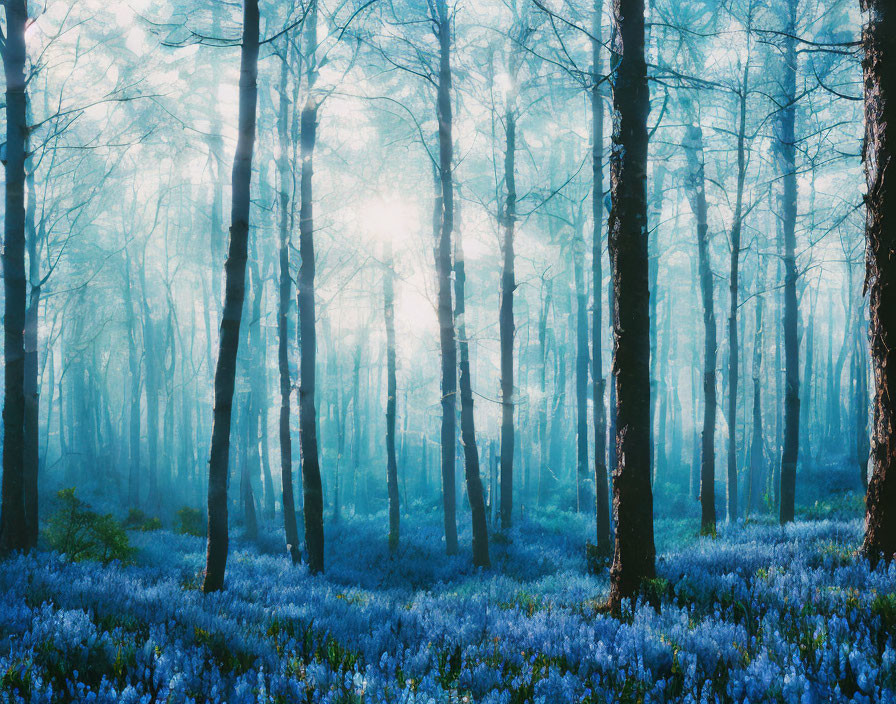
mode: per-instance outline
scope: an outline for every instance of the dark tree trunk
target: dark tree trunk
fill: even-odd
[[[299,539],[296,519],[292,469],[292,440],[290,430],[291,398],[291,383],[289,368],[288,316],[291,298],[291,280],[289,266],[290,235],[289,220],[290,213],[288,184],[291,180],[288,161],[289,145],[288,128],[289,99],[287,94],[288,66],[287,55],[282,55],[281,60],[281,71],[279,87],[279,109],[277,127],[280,152],[277,163],[280,190],[279,195],[280,214],[279,231],[279,287],[278,310],[278,358],[280,401],[279,426],[282,504],[286,544],[293,563],[298,563],[300,559]]]
[[[615,74],[613,93],[614,129],[611,159],[611,190],[612,206],[609,221],[609,246],[614,288],[614,352],[613,369],[617,394],[617,466],[613,472],[613,510],[616,521],[616,536],[609,601],[612,608],[618,610],[623,600],[635,596],[643,581],[655,577],[655,555],[650,460],[650,428],[649,313],[646,179],[648,138],[646,125],[649,103],[645,54],[644,0],[613,0],[614,37],[613,46]]]
[[[755,313],[755,329],[752,366],[753,396],[752,411],[752,436],[750,452],[750,471],[745,514],[760,508],[761,494],[765,464],[764,460],[761,395],[762,339],[763,334],[762,319],[764,298],[757,295]]]
[[[446,0],[437,0],[436,27],[440,49],[437,103],[437,112],[439,135],[439,168],[440,232],[435,250],[437,281],[437,309],[440,332],[442,413],[441,440],[441,464],[445,544],[447,555],[458,553],[455,476],[456,439],[457,351],[451,293],[451,241],[454,218],[452,161],[453,155],[451,88],[451,31]]]
[[[387,481],[389,505],[389,546],[391,553],[397,549],[399,542],[399,530],[400,512],[395,439],[397,391],[396,376],[396,353],[393,269],[391,246],[388,245],[384,275],[384,314],[387,343],[387,396],[386,419]]]
[[[138,353],[137,329],[135,324],[136,312],[133,302],[130,269],[130,257],[126,248],[125,253],[125,280],[124,295],[127,318],[130,385],[129,454],[128,487],[129,506],[137,508],[140,504],[140,461],[141,393],[140,360]]]
[[[797,211],[797,178],[795,158],[796,81],[797,61],[795,31],[797,0],[788,0],[789,17],[786,30],[784,64],[784,107],[780,114],[780,138],[778,160],[782,178],[782,200],[781,204],[785,270],[783,326],[785,366],[784,436],[780,475],[780,522],[784,524],[794,519],[796,472],[799,448],[800,399],[799,394],[799,358],[796,247],[795,234]]]
[[[581,223],[577,223],[573,244],[573,266],[576,309],[576,323],[575,327],[576,343],[576,369],[575,378],[576,400],[576,509],[578,513],[591,503],[590,497],[586,498],[588,473],[588,437],[587,410],[589,351],[586,283],[584,279],[584,239],[580,230]]]
[[[711,269],[705,187],[703,138],[699,120],[693,115],[691,123],[686,129],[684,144],[688,167],[686,190],[696,221],[699,276],[703,309],[704,333],[704,363],[703,368],[704,410],[701,446],[700,477],[701,533],[714,533],[716,529],[715,486],[715,421],[717,400],[716,377],[717,355],[717,331],[714,308],[713,274]]]
[[[27,141],[25,64],[26,60],[25,30],[27,19],[27,0],[6,0],[6,38],[1,50],[6,81],[6,125],[4,241],[2,257],[5,301],[4,328],[4,368],[5,390],[3,413],[3,458],[2,503],[0,510],[0,552],[26,549],[29,545],[24,494],[25,472],[25,343],[24,339],[26,311],[25,230],[25,155]]]
[[[244,526],[247,539],[255,541],[258,536],[258,523],[251,477],[256,464],[250,459],[254,454],[253,446],[257,447],[256,422],[255,410],[253,406],[253,396],[250,391],[243,397],[242,430],[240,444],[241,448],[240,475],[240,496]]]
[[[297,286],[300,338],[300,387],[299,391],[300,435],[304,504],[305,537],[311,574],[323,573],[324,567],[323,493],[319,460],[315,397],[316,369],[316,323],[314,283],[315,263],[313,216],[313,156],[316,140],[318,97],[314,89],[317,68],[315,55],[317,44],[317,1],[313,0],[305,22],[306,60],[308,67],[308,96],[301,113],[300,124],[301,186],[300,222],[300,253],[301,261]]]
[[[747,165],[746,158],[746,129],[749,64],[749,56],[745,62],[739,97],[739,123],[737,137],[737,181],[735,199],[735,207],[730,235],[729,305],[728,328],[728,432],[727,455],[727,498],[728,520],[734,522],[738,515],[737,425],[737,393],[739,378],[739,357],[738,322],[739,272],[741,241],[743,222],[743,198]]]
[[[594,0],[592,15],[592,85],[590,95],[592,118],[592,286],[594,297],[592,315],[592,374],[594,409],[594,469],[596,524],[596,546],[600,557],[609,557],[612,553],[610,529],[609,492],[606,457],[607,453],[606,440],[605,383],[602,360],[602,293],[603,289],[602,274],[603,202],[603,97],[601,88],[602,74],[601,42],[602,38],[602,10],[603,0]]]
[[[548,492],[549,480],[549,470],[550,457],[548,443],[548,429],[549,401],[546,391],[547,369],[547,338],[549,333],[547,323],[548,315],[552,302],[552,280],[547,280],[543,282],[544,293],[539,320],[539,351],[540,371],[539,380],[541,396],[539,407],[538,435],[539,453],[539,471],[537,493],[537,504],[541,506]]]
[[[239,101],[238,137],[232,176],[232,207],[229,250],[225,268],[225,298],[219,337],[219,349],[215,375],[214,402],[214,417],[209,467],[207,564],[203,586],[203,592],[217,591],[223,587],[228,547],[228,516],[227,493],[232,407],[242,311],[245,295],[245,280],[248,246],[252,160],[255,137],[257,98],[257,65],[259,46],[259,13],[257,0],[244,0]]]
[[[890,0],[862,0],[861,4],[866,16],[862,39],[864,47],[865,117],[866,121],[864,159],[868,193],[866,197],[866,286],[869,296],[871,354],[875,380],[872,455],[872,471],[866,498],[866,525],[862,553],[874,562],[881,554],[889,561],[896,553],[896,440],[893,429],[896,425],[896,406],[891,397],[896,385],[896,262],[892,255],[896,242],[896,194],[889,192],[888,168],[896,149],[896,8]]]
[[[513,308],[513,298],[515,289],[514,254],[514,234],[516,215],[515,159],[516,139],[516,114],[512,99],[508,97],[508,105],[505,116],[506,146],[504,165],[504,177],[507,190],[503,216],[504,238],[499,319],[502,421],[501,425],[500,492],[501,528],[508,530],[512,524],[514,444],[514,408],[513,347],[515,331]]]
[[[455,274],[456,325],[458,330],[460,399],[461,403],[461,438],[463,446],[467,495],[471,510],[473,540],[473,564],[478,567],[490,567],[488,541],[488,532],[474,420],[474,408],[468,340],[466,336],[465,315],[465,273],[463,251],[460,231],[456,235]]]
[[[35,223],[36,199],[33,164],[26,153],[26,183],[28,195],[26,209],[26,239],[28,252],[29,270],[28,274],[30,295],[25,317],[24,344],[25,355],[24,374],[25,413],[24,420],[24,501],[28,548],[37,546],[39,532],[38,499],[39,444],[40,388],[38,372],[38,328],[41,292],[40,268],[38,253],[38,233]],[[30,144],[26,138],[26,151]]]

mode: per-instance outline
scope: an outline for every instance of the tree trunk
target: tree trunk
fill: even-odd
[[[288,61],[285,54],[281,59],[281,71],[279,87],[279,108],[277,128],[280,153],[277,162],[280,189],[279,194],[280,215],[279,230],[279,287],[278,310],[278,359],[280,398],[279,433],[280,445],[282,506],[287,549],[294,564],[300,561],[299,539],[296,519],[292,469],[292,440],[290,430],[291,398],[291,383],[289,368],[288,316],[291,298],[291,282],[289,260],[290,238],[289,218],[290,214],[288,183],[290,179],[288,157],[289,139],[287,129],[288,125],[289,99],[287,95]]]
[[[784,246],[784,266],[785,270],[783,327],[785,364],[784,437],[780,476],[780,522],[784,524],[794,519],[796,471],[799,448],[799,422],[800,418],[798,320],[796,250],[795,234],[797,211],[797,178],[795,158],[796,81],[797,63],[795,32],[797,0],[788,0],[789,17],[786,30],[784,64],[784,107],[780,114],[780,138],[778,162],[782,177],[782,227]]]
[[[888,166],[896,149],[896,71],[893,67],[896,60],[896,7],[888,0],[862,0],[861,4],[867,21],[863,29],[866,130],[864,148],[864,160],[868,193],[866,197],[866,287],[869,292],[871,354],[875,380],[872,452],[872,471],[866,499],[866,525],[862,553],[874,562],[882,555],[889,561],[896,553],[896,440],[893,435],[896,424],[896,406],[891,399],[892,390],[896,388],[896,262],[892,255],[896,242],[896,195],[889,193]]]
[[[39,443],[39,424],[40,408],[39,401],[40,385],[38,371],[38,329],[41,293],[40,267],[38,253],[38,233],[35,223],[36,199],[33,164],[26,153],[26,183],[28,195],[26,209],[26,239],[28,254],[30,296],[25,316],[24,347],[25,352],[24,379],[25,408],[24,427],[25,448],[23,457],[24,467],[24,502],[28,549],[37,546],[39,532],[38,499]],[[26,152],[30,143],[26,138]],[[42,224],[40,229],[42,234],[44,229]]]
[[[614,287],[614,332],[615,342],[613,369],[617,394],[617,465],[613,473],[613,509],[616,522],[616,536],[609,601],[612,609],[619,610],[622,600],[636,595],[643,581],[655,577],[655,555],[650,460],[650,364],[646,178],[648,139],[646,122],[649,105],[645,51],[644,0],[613,0],[615,82],[613,90],[614,130],[611,157],[611,190],[612,206],[609,221],[609,245]]]
[[[696,116],[691,116],[691,124],[687,127],[683,144],[686,153],[688,168],[686,190],[696,221],[699,276],[703,309],[704,333],[704,350],[703,383],[704,395],[700,474],[701,533],[714,533],[716,529],[715,486],[715,421],[717,400],[716,377],[717,355],[717,331],[714,308],[713,274],[711,269],[705,187],[703,138],[699,120]]]
[[[252,160],[255,137],[257,99],[257,63],[259,47],[259,13],[257,0],[244,0],[240,75],[238,136],[232,175],[232,207],[229,250],[225,268],[225,298],[219,337],[219,349],[215,375],[213,428],[209,466],[207,563],[203,588],[204,592],[218,591],[223,585],[228,547],[228,518],[227,491],[232,407],[242,311],[245,294],[245,280],[248,246]]]
[[[512,522],[513,493],[514,433],[514,408],[513,347],[515,330],[513,308],[513,298],[515,289],[514,254],[514,233],[516,214],[515,159],[516,137],[516,115],[513,97],[508,97],[508,104],[505,117],[506,143],[504,166],[504,177],[507,190],[503,218],[504,234],[499,321],[500,341],[501,403],[502,409],[500,467],[500,494],[501,528],[508,531]]]
[[[440,332],[442,413],[441,440],[441,463],[445,544],[447,555],[456,554],[458,549],[456,518],[455,466],[456,444],[457,349],[451,295],[451,241],[454,217],[452,169],[453,151],[451,89],[451,33],[446,0],[437,0],[436,29],[440,47],[437,106],[439,134],[439,167],[438,172],[441,208],[439,240],[435,249],[438,296],[437,309]]]
[[[256,420],[256,415],[253,402],[253,396],[250,391],[243,397],[242,429],[240,447],[241,445],[240,478],[240,496],[245,532],[248,539],[254,541],[258,536],[258,523],[251,477],[255,466],[254,455],[257,449]]]
[[[323,573],[324,567],[323,493],[319,460],[315,399],[316,367],[316,323],[314,283],[315,263],[313,217],[313,157],[316,141],[318,102],[314,87],[317,69],[315,53],[317,45],[317,1],[313,0],[305,24],[306,55],[308,82],[308,96],[302,110],[300,121],[301,187],[300,226],[300,254],[301,260],[297,289],[300,336],[300,435],[304,500],[305,537],[311,574]]]
[[[468,340],[466,336],[465,315],[465,271],[461,236],[459,231],[456,237],[455,266],[455,280],[456,320],[460,361],[459,366],[460,399],[461,403],[461,439],[463,447],[467,495],[471,510],[473,540],[473,562],[476,567],[490,567],[488,541],[488,532],[474,420],[474,410]]]
[[[592,376],[594,411],[594,465],[596,528],[596,546],[600,557],[609,557],[612,553],[610,529],[609,492],[606,457],[607,453],[606,440],[605,381],[602,362],[602,295],[603,289],[602,272],[603,202],[603,98],[600,83],[603,79],[601,50],[602,32],[602,10],[603,0],[594,0],[592,15],[592,85],[590,95],[592,118],[592,284],[593,293],[592,328]]]
[[[590,497],[586,497],[588,473],[588,416],[587,409],[589,352],[587,304],[587,295],[584,277],[584,258],[585,244],[581,229],[582,223],[576,223],[573,245],[573,266],[576,309],[576,366],[575,379],[576,401],[576,511],[581,512],[591,501]]]
[[[393,268],[391,244],[387,244],[386,265],[384,272],[384,314],[387,343],[387,396],[386,419],[387,481],[389,505],[389,544],[390,552],[395,552],[399,543],[399,528],[400,514],[395,439],[397,390],[396,377],[396,348],[395,329]]]
[[[739,359],[738,320],[739,272],[742,226],[743,226],[743,198],[747,165],[746,160],[746,129],[749,64],[749,55],[745,61],[739,97],[739,122],[737,138],[737,180],[734,212],[730,236],[729,304],[728,329],[728,341],[729,345],[728,360],[728,431],[727,454],[727,498],[728,520],[733,523],[738,517],[737,423],[737,393],[739,377]]]
[[[752,414],[752,436],[750,454],[750,470],[745,515],[759,508],[761,499],[761,489],[763,485],[764,459],[762,421],[761,388],[762,342],[763,331],[762,320],[764,299],[761,295],[756,297],[755,320],[755,328],[752,367],[753,395]]]
[[[6,81],[6,125],[4,242],[2,255],[5,302],[4,327],[4,378],[2,507],[0,511],[0,551],[23,550],[29,546],[24,492],[25,472],[25,391],[24,387],[25,367],[26,274],[25,269],[25,166],[27,133],[25,64],[26,60],[25,30],[27,19],[27,0],[6,0],[6,38],[1,50]]]

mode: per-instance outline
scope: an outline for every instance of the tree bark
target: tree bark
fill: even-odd
[[[609,557],[612,553],[610,529],[609,494],[607,467],[605,392],[606,381],[603,374],[602,353],[602,294],[603,290],[602,269],[603,207],[603,150],[604,144],[603,113],[601,40],[602,36],[602,10],[603,0],[594,0],[592,15],[592,84],[590,94],[592,117],[592,282],[593,295],[592,324],[592,388],[594,404],[594,469],[596,524],[596,546],[600,557]]]
[[[749,54],[745,61],[739,95],[739,121],[737,137],[737,179],[735,199],[735,207],[730,235],[729,308],[728,323],[728,431],[727,454],[727,498],[728,520],[732,522],[736,520],[738,515],[737,425],[737,393],[739,378],[739,357],[738,322],[739,272],[741,241],[743,221],[743,198],[747,165],[746,160],[746,129],[749,68]]]
[[[25,471],[25,353],[26,283],[25,260],[25,165],[27,136],[25,63],[26,59],[25,29],[27,21],[27,0],[6,0],[6,38],[2,48],[2,56],[6,81],[6,130],[4,243],[2,257],[5,301],[4,328],[4,354],[3,461],[2,500],[0,510],[0,551],[25,550],[29,546],[24,493]]]
[[[395,439],[397,394],[396,371],[396,348],[395,329],[393,268],[391,244],[388,243],[384,274],[384,314],[387,343],[387,396],[386,419],[387,481],[389,505],[389,548],[392,553],[398,548],[400,513]]]
[[[799,356],[796,252],[797,180],[795,157],[796,81],[797,61],[795,31],[797,0],[788,0],[789,15],[785,37],[784,74],[784,107],[780,114],[780,137],[778,161],[782,176],[782,229],[784,248],[784,267],[785,271],[783,327],[785,367],[784,436],[780,475],[780,504],[779,517],[782,524],[793,521],[795,512],[795,490],[799,443],[800,400],[799,395]]]
[[[586,498],[588,473],[588,421],[587,405],[589,354],[587,303],[587,295],[584,277],[584,259],[585,245],[580,223],[576,223],[576,229],[573,242],[573,267],[576,308],[575,314],[576,358],[575,386],[576,392],[576,511],[581,512],[591,501],[590,497]]]
[[[207,560],[203,589],[205,593],[220,590],[223,586],[228,548],[228,516],[227,493],[232,407],[242,311],[245,295],[245,280],[248,246],[252,160],[255,137],[257,98],[257,65],[259,46],[259,13],[257,0],[244,0],[240,77],[238,135],[232,175],[232,206],[229,250],[225,268],[225,296],[219,338],[219,349],[215,375],[214,402],[214,417],[209,467]]]
[[[515,159],[516,139],[516,111],[513,97],[509,97],[505,116],[506,146],[504,165],[504,176],[507,193],[504,206],[503,221],[504,228],[503,259],[499,316],[501,392],[502,419],[501,424],[500,483],[500,512],[502,530],[511,528],[513,503],[514,425],[514,408],[513,347],[515,331],[513,307],[513,298],[515,289],[514,252],[514,234],[516,215]]]
[[[38,348],[38,329],[41,293],[41,278],[38,251],[38,230],[35,223],[36,201],[34,169],[30,156],[26,153],[26,181],[27,193],[26,216],[26,243],[28,252],[29,270],[28,277],[30,294],[25,316],[24,343],[25,358],[24,367],[24,383],[25,405],[24,428],[25,447],[24,452],[24,504],[28,549],[36,547],[39,534],[39,518],[38,475],[40,462],[39,441],[40,392]],[[30,143],[26,137],[26,152]],[[41,233],[45,230],[41,224]]]
[[[714,307],[713,275],[711,269],[705,187],[703,137],[698,117],[691,115],[691,122],[686,129],[684,143],[688,168],[686,190],[696,221],[699,277],[703,310],[704,332],[704,354],[703,377],[704,401],[703,427],[701,439],[700,481],[701,533],[714,533],[716,529],[715,486],[715,427],[717,400],[716,377],[717,355],[717,330]]]
[[[438,174],[441,208],[439,240],[435,249],[438,296],[437,308],[440,333],[441,361],[441,398],[442,414],[441,437],[441,464],[445,547],[448,555],[456,554],[458,549],[456,518],[455,466],[456,446],[457,347],[451,296],[451,241],[454,219],[454,212],[452,171],[453,151],[451,89],[451,37],[449,16],[445,0],[437,0],[436,29],[440,47],[437,101],[437,113],[439,133],[439,163]]]
[[[613,473],[613,509],[616,522],[616,536],[609,601],[612,609],[618,610],[623,599],[634,597],[645,580],[655,577],[655,555],[650,460],[650,375],[646,181],[648,138],[646,124],[649,105],[645,51],[644,0],[613,0],[614,41],[613,148],[611,155],[611,209],[609,221],[609,245],[614,287],[614,354],[613,369],[617,394],[617,465]]]
[[[313,0],[305,22],[305,30],[308,96],[302,110],[300,124],[301,183],[300,224],[300,254],[301,260],[297,289],[300,336],[300,436],[304,502],[305,537],[311,574],[323,573],[324,567],[323,494],[320,469],[315,400],[316,368],[316,323],[314,282],[315,270],[313,211],[313,157],[316,141],[318,104],[314,86],[316,80],[317,16],[317,0]]]
[[[289,138],[288,133],[289,99],[287,94],[288,68],[287,55],[281,56],[281,70],[279,86],[279,107],[277,129],[280,152],[277,163],[280,190],[279,195],[280,214],[279,230],[278,353],[280,399],[279,430],[281,470],[281,489],[285,536],[287,549],[294,564],[300,561],[299,539],[296,519],[292,469],[292,440],[290,430],[291,405],[290,401],[292,384],[289,372],[288,316],[291,298],[291,281],[289,263],[290,235],[289,220],[290,212],[288,183],[290,179],[288,159]]]
[[[874,563],[882,555],[889,561],[896,552],[896,410],[891,394],[896,387],[896,262],[892,255],[896,242],[896,194],[890,193],[892,170],[888,169],[896,149],[896,71],[893,67],[896,60],[896,7],[888,0],[861,0],[862,11],[866,14],[862,37],[865,54],[863,64],[865,91],[865,139],[863,152],[868,193],[866,197],[866,288],[869,298],[871,354],[875,380],[872,446],[872,472],[867,492],[865,536],[861,551]]]

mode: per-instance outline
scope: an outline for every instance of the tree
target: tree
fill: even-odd
[[[613,92],[613,148],[611,154],[611,210],[609,220],[609,244],[614,294],[614,349],[613,368],[616,390],[616,431],[617,465],[613,471],[613,510],[616,521],[616,533],[609,602],[612,609],[619,610],[622,600],[634,596],[644,580],[655,577],[655,555],[650,460],[649,302],[648,279],[646,170],[647,166],[649,96],[645,55],[645,35],[644,0],[613,0],[614,39],[612,45]]]
[[[25,501],[25,327],[26,305],[25,236],[25,172],[27,131],[27,88],[25,74],[26,50],[25,31],[28,20],[26,0],[6,0],[6,35],[2,43],[2,57],[6,82],[5,209],[4,221],[3,272],[5,301],[4,328],[4,356],[3,459],[2,504],[0,508],[0,551],[23,550],[29,546]]]
[[[387,478],[387,484],[389,504],[389,549],[393,552],[397,549],[399,540],[399,525],[400,519],[395,436],[397,392],[396,375],[396,352],[394,298],[393,265],[391,244],[387,243],[383,284],[384,290],[384,316],[387,344],[387,397],[386,420]]]
[[[291,296],[291,283],[289,257],[290,242],[289,171],[289,140],[288,136],[289,100],[287,93],[288,73],[288,50],[284,48],[281,59],[281,69],[278,90],[279,97],[277,130],[280,153],[276,163],[279,181],[279,279],[277,319],[278,331],[278,361],[280,400],[279,429],[281,472],[281,490],[285,537],[288,551],[294,564],[300,561],[299,537],[296,520],[292,468],[292,439],[290,431],[291,408],[290,403],[292,384],[289,371],[289,348],[288,315]]]
[[[316,62],[318,7],[317,0],[311,0],[304,29],[305,39],[304,59],[306,67],[307,95],[300,118],[301,190],[300,217],[300,267],[297,287],[300,345],[300,386],[299,390],[300,436],[304,501],[305,538],[311,574],[324,572],[323,494],[319,458],[315,398],[316,367],[315,258],[313,210],[313,159],[318,118],[319,97],[315,89],[318,67]]]
[[[795,126],[796,114],[796,86],[797,58],[795,36],[797,0],[787,0],[788,15],[785,31],[783,65],[784,70],[782,107],[779,119],[778,167],[782,177],[781,215],[784,250],[784,300],[783,325],[785,368],[784,437],[780,476],[780,522],[784,524],[794,519],[796,471],[799,448],[800,399],[799,394],[799,358],[796,247],[797,187]]]
[[[592,314],[592,372],[594,407],[594,428],[595,448],[594,452],[596,531],[596,547],[601,557],[609,557],[612,552],[610,531],[609,496],[606,455],[605,379],[603,375],[602,352],[602,292],[603,288],[602,257],[603,223],[603,107],[601,42],[602,28],[601,16],[603,0],[594,0],[592,15],[592,67],[590,95],[592,118],[592,286],[594,299]]]
[[[209,467],[208,502],[208,543],[203,591],[207,593],[223,588],[228,548],[228,518],[227,495],[230,436],[237,356],[244,299],[248,249],[252,161],[255,138],[259,41],[259,15],[258,0],[244,0],[239,91],[238,137],[232,174],[232,206],[229,250],[225,268],[225,296],[220,331],[214,390],[214,416]]]
[[[896,197],[889,189],[894,175],[889,168],[896,146],[896,9],[889,0],[861,0],[861,7],[866,16],[861,39],[864,48],[865,122],[864,164],[868,192],[866,196],[866,287],[869,297],[871,356],[875,383],[872,447],[872,471],[866,498],[865,535],[861,550],[874,563],[882,556],[889,561],[896,555],[896,406],[890,396],[896,387],[896,272],[892,253],[896,245]]]

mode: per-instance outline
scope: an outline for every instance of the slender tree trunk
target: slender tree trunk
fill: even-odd
[[[465,313],[465,270],[461,235],[459,231],[456,236],[455,265],[455,277],[456,323],[458,332],[459,362],[459,375],[461,410],[461,439],[463,446],[467,495],[471,510],[473,539],[473,562],[476,567],[490,567],[488,543],[488,532],[474,420],[474,404],[472,390],[471,371],[468,340],[466,336]]]
[[[27,133],[25,64],[26,60],[25,28],[27,21],[27,0],[6,0],[6,38],[1,50],[6,81],[6,120],[4,240],[2,256],[5,301],[4,328],[4,374],[2,506],[0,510],[0,552],[27,549],[29,545],[25,501],[25,343],[24,339],[26,311],[25,230],[25,168]]]
[[[538,435],[539,443],[539,471],[537,493],[537,505],[542,506],[548,490],[550,456],[548,442],[548,428],[549,400],[546,392],[547,370],[547,343],[548,329],[547,325],[548,315],[552,302],[552,280],[548,279],[543,282],[544,292],[539,320],[539,353],[540,369],[539,380],[541,396],[539,407]]]
[[[300,559],[299,539],[296,519],[292,469],[292,440],[290,430],[291,407],[290,402],[292,384],[289,372],[289,348],[288,317],[291,298],[291,282],[289,260],[290,238],[289,218],[290,214],[288,185],[290,181],[288,158],[289,139],[288,135],[289,99],[287,93],[288,71],[288,60],[285,54],[281,59],[281,70],[279,88],[279,109],[277,127],[280,152],[277,162],[280,189],[279,194],[280,215],[279,230],[279,287],[278,310],[278,359],[280,400],[279,431],[280,447],[282,503],[286,544],[293,563],[297,564]]]
[[[704,396],[700,472],[701,533],[714,533],[716,529],[715,486],[715,422],[717,400],[716,377],[717,355],[717,331],[714,307],[713,274],[711,269],[705,185],[703,139],[699,120],[692,115],[691,123],[686,129],[684,144],[688,164],[687,193],[696,221],[699,276],[703,309],[704,333],[704,351],[703,382]]]
[[[602,353],[602,300],[603,284],[602,277],[603,199],[603,151],[604,145],[603,112],[601,43],[602,39],[602,10],[603,0],[594,0],[592,15],[592,85],[590,95],[592,119],[592,286],[594,299],[592,313],[592,375],[594,411],[594,465],[596,528],[596,546],[600,557],[609,557],[612,553],[610,529],[609,494],[607,467],[605,392],[606,381],[603,374]]]
[[[784,524],[794,519],[796,472],[799,448],[799,423],[800,417],[798,320],[796,250],[795,234],[797,211],[797,178],[795,158],[796,81],[797,63],[795,32],[797,0],[788,0],[789,17],[785,36],[784,77],[785,105],[780,114],[780,138],[778,162],[782,177],[782,226],[784,246],[784,267],[785,271],[783,327],[785,364],[784,437],[780,476],[780,522]]]
[[[136,508],[140,506],[140,466],[141,386],[140,359],[138,355],[137,329],[135,324],[136,312],[133,302],[130,269],[130,256],[125,248],[125,279],[124,295],[127,318],[128,338],[129,368],[131,386],[130,399],[128,488],[129,505]]]
[[[613,0],[614,41],[613,45],[615,76],[613,92],[614,128],[611,162],[611,189],[612,207],[609,220],[609,246],[615,296],[614,307],[614,329],[615,343],[613,369],[617,394],[617,429],[615,439],[618,465],[613,472],[613,509],[616,522],[616,540],[611,574],[610,605],[615,611],[620,608],[622,600],[636,595],[643,581],[655,577],[655,555],[650,460],[650,364],[646,178],[648,139],[646,122],[649,105],[645,51],[644,0]]]
[[[40,267],[38,253],[38,231],[35,224],[36,200],[33,163],[26,153],[26,183],[28,195],[26,209],[26,238],[29,266],[29,283],[30,295],[25,317],[24,344],[25,356],[24,371],[25,375],[24,382],[25,405],[24,428],[25,445],[24,454],[24,501],[28,548],[37,546],[39,531],[38,501],[39,441],[40,394],[38,344],[38,328],[41,292]],[[26,151],[30,145],[26,137]]]
[[[513,97],[508,97],[508,104],[505,116],[506,146],[504,165],[504,177],[507,190],[503,218],[504,234],[499,321],[502,418],[501,422],[500,493],[501,525],[503,530],[508,530],[512,524],[514,444],[514,408],[513,347],[515,331],[513,305],[513,298],[515,289],[514,252],[514,234],[516,215],[515,159],[516,139],[516,115]]]
[[[728,339],[729,346],[728,359],[728,432],[727,455],[727,497],[728,521],[736,521],[738,514],[737,426],[737,393],[739,378],[739,357],[738,322],[739,272],[742,226],[743,226],[743,200],[746,172],[746,125],[749,70],[749,54],[745,60],[739,98],[739,122],[737,138],[737,179],[734,215],[730,235],[730,249]]]
[[[254,541],[258,536],[258,523],[251,477],[255,466],[253,445],[257,450],[256,417],[253,402],[252,393],[248,392],[243,399],[242,437],[239,444],[241,448],[240,475],[240,495],[244,526],[247,539]]]
[[[455,554],[458,549],[456,518],[455,466],[456,448],[457,350],[451,294],[451,240],[454,220],[453,179],[452,171],[453,151],[451,89],[451,31],[446,0],[437,0],[438,15],[436,27],[440,48],[437,105],[439,133],[439,183],[441,208],[439,240],[435,249],[438,296],[437,310],[440,330],[442,414],[441,443],[441,462],[445,545],[447,554]]]
[[[400,514],[395,439],[397,391],[396,374],[396,352],[393,269],[391,244],[388,244],[384,274],[384,314],[387,343],[387,396],[386,419],[387,481],[389,504],[389,546],[391,553],[397,549],[399,542],[399,530]]]
[[[232,178],[232,207],[229,250],[225,268],[225,298],[219,337],[219,349],[215,375],[214,402],[214,418],[209,466],[207,559],[203,592],[217,591],[223,587],[228,547],[228,516],[227,493],[232,407],[242,311],[245,295],[245,280],[248,246],[252,160],[255,137],[257,99],[257,65],[259,46],[259,13],[257,0],[244,0],[240,79],[239,126]]]
[[[896,404],[891,400],[892,389],[896,389],[896,285],[896,262],[892,255],[896,242],[896,195],[889,192],[891,170],[886,167],[891,164],[896,146],[896,9],[890,0],[860,0],[866,21],[862,37],[864,47],[865,121],[864,160],[868,193],[866,197],[866,286],[869,296],[871,354],[875,381],[872,450],[872,472],[867,492],[865,536],[861,552],[874,562],[882,555],[889,561],[896,553],[896,441],[893,430],[896,425]]]
[[[300,140],[301,162],[300,249],[301,261],[298,282],[298,301],[300,336],[300,435],[304,500],[305,537],[310,570],[313,575],[324,571],[323,493],[320,470],[315,399],[316,369],[316,323],[314,282],[315,270],[313,211],[313,157],[316,141],[318,102],[314,87],[317,69],[315,55],[317,44],[317,0],[313,0],[305,22],[306,60],[308,67],[308,96],[301,113]]]
[[[584,277],[584,258],[585,244],[581,229],[582,223],[576,223],[573,245],[573,266],[576,307],[575,315],[576,357],[575,387],[576,393],[576,511],[581,512],[591,501],[590,497],[586,497],[588,473],[588,416],[587,409],[589,352],[587,304],[587,295]]]
[[[762,348],[763,326],[762,322],[764,298],[760,295],[756,297],[755,318],[755,328],[752,367],[753,395],[752,414],[752,436],[750,454],[750,470],[745,515],[759,508],[761,495],[760,490],[763,485],[764,461],[761,395],[761,387]]]

